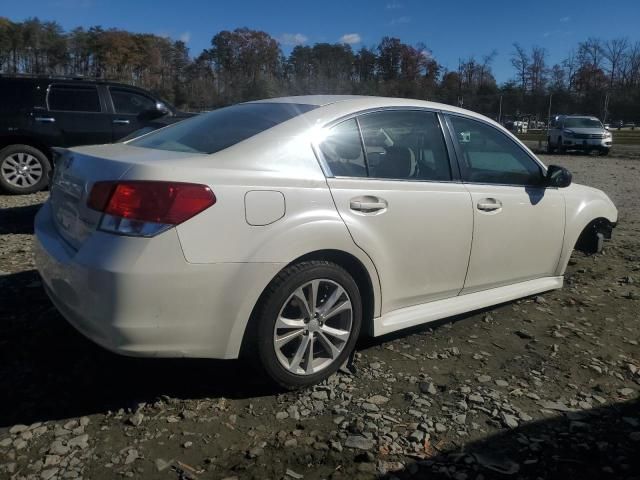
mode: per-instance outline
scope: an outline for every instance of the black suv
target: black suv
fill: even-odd
[[[182,119],[190,115],[178,111],[147,91],[127,85],[105,81],[70,78],[0,75],[0,190],[10,193],[33,193],[47,186],[53,156],[52,147],[68,147],[80,145],[112,143],[137,131],[148,131]]]

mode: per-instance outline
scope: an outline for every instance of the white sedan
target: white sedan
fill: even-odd
[[[70,323],[95,342],[117,353],[139,356],[232,358],[247,355],[274,380],[285,387],[303,387],[328,377],[348,359],[360,334],[379,335],[560,287],[573,248],[597,253],[617,221],[617,209],[602,191],[571,183],[571,173],[560,167],[545,167],[528,148],[501,126],[479,114],[445,105],[406,99],[347,96],[305,96],[244,103],[204,114],[121,144],[84,147],[63,151],[57,162],[50,197],[36,217],[36,262],[51,300]]]

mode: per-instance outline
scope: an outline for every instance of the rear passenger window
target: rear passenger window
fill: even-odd
[[[64,111],[93,112],[99,112],[101,111],[97,88],[93,86],[57,85],[52,85],[49,90],[48,97],[48,102],[49,110]]]
[[[331,171],[334,176],[361,177],[366,177],[367,173],[358,126],[355,119],[351,119],[343,122],[333,127],[329,130],[328,134],[319,147]]]
[[[450,165],[445,143],[436,114],[431,112],[397,110],[377,112],[360,116],[359,121],[362,134],[370,177],[383,179],[429,181],[451,181]]]

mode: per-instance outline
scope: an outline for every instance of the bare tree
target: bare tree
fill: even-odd
[[[533,46],[531,50],[530,63],[528,70],[529,82],[532,93],[539,93],[544,90],[547,79],[546,57],[547,53],[546,49],[538,46]]]
[[[491,65],[495,59],[498,53],[495,49],[490,52],[482,57],[482,62],[479,66],[479,81],[480,87],[484,86],[487,79],[487,75],[491,73]]]
[[[575,86],[575,77],[578,66],[576,54],[574,50],[571,50],[568,55],[567,58],[562,61],[562,66],[565,72],[567,89],[570,92],[574,90]]]
[[[511,56],[511,62],[512,66],[516,69],[518,79],[520,83],[520,86],[523,92],[526,91],[530,63],[531,61],[525,49],[516,42],[513,46],[515,50]]]
[[[628,48],[628,38],[618,38],[605,42],[603,50],[604,56],[609,63],[609,67],[608,71],[609,75],[609,89],[612,89],[622,63]]]

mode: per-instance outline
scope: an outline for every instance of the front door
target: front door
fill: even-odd
[[[382,294],[382,314],[397,309],[455,296],[459,293],[463,285],[469,258],[473,222],[470,196],[463,184],[453,180],[448,156],[437,113],[413,110],[388,110],[363,115],[343,122],[333,127],[319,149],[331,173],[328,182],[336,205],[356,244],[370,256],[379,274]]]
[[[451,115],[449,119],[456,142],[462,178],[471,195],[473,207],[474,222],[473,241],[468,271],[463,293],[469,293],[532,279],[553,276],[559,260],[564,236],[565,210],[564,198],[557,188],[544,188],[544,172],[540,164],[516,142],[495,126],[466,117]]]
[[[139,119],[139,115],[143,112],[156,109],[156,101],[150,97],[133,90],[120,87],[108,87],[113,104],[114,113],[112,116],[113,142],[117,141],[144,126]]]

